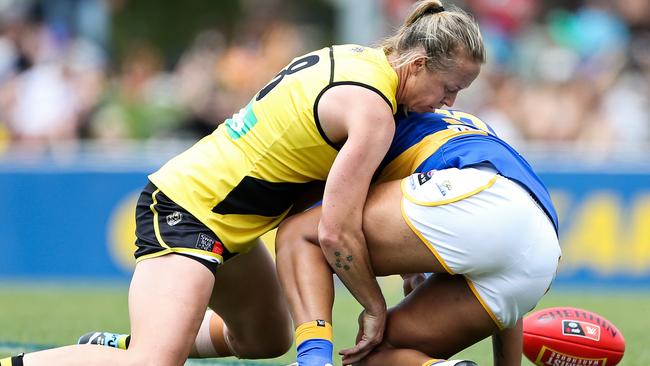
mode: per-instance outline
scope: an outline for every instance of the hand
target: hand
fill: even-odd
[[[358,318],[359,326],[359,330],[356,339],[356,345],[352,348],[342,350],[338,353],[343,356],[342,361],[343,365],[350,365],[356,363],[366,357],[375,347],[381,343],[385,327],[386,319],[386,309],[384,309],[375,315],[371,314],[366,310],[362,311]]]

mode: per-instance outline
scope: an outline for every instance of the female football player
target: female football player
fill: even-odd
[[[476,77],[485,58],[481,36],[474,20],[460,10],[444,10],[438,0],[420,1],[396,35],[385,46],[377,49],[353,45],[333,46],[294,59],[241,110],[212,133],[150,175],[136,208],[137,262],[129,290],[129,309],[132,339],[127,350],[87,345],[77,345],[28,354],[0,361],[0,366],[15,365],[182,365],[192,349],[209,357],[235,355],[246,359],[279,356],[291,346],[291,322],[277,280],[272,259],[259,242],[259,236],[274,228],[285,218],[303,192],[319,182],[325,182],[319,238],[322,243],[332,243],[356,259],[340,277],[352,284],[357,298],[364,305],[368,347],[381,341],[387,309],[366,255],[361,216],[372,175],[389,147],[395,129],[393,117],[399,105],[408,110],[422,112],[453,103],[458,91],[469,86]],[[204,320],[216,330],[204,332],[209,342],[194,341]],[[208,306],[218,315],[204,316]]]
[[[363,229],[372,267],[376,275],[406,274],[407,288],[412,288],[413,273],[435,273],[418,286],[398,305],[390,311],[384,339],[374,353],[360,346],[369,332],[365,320],[368,309],[364,307],[356,346],[342,351],[343,364],[419,366],[424,365],[476,365],[470,361],[441,361],[492,334],[496,366],[521,365],[521,317],[533,308],[548,288],[554,276],[560,255],[557,233],[557,217],[547,190],[526,161],[506,143],[497,137],[489,126],[475,116],[458,111],[439,110],[434,113],[410,114],[397,120],[395,137],[386,157],[380,166],[379,184],[370,191],[363,214]],[[345,273],[357,262],[357,253],[322,239],[320,217],[325,208],[316,207],[286,220],[281,224],[276,240],[278,273],[296,324],[314,324],[317,330],[297,329],[298,362],[299,366],[323,366],[332,363],[331,347],[323,346],[331,342],[331,313],[333,301],[332,270]],[[355,294],[357,284],[343,278],[343,283]]]

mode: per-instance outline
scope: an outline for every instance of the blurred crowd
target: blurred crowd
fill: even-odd
[[[72,144],[87,140],[107,142],[129,139],[143,140],[177,138],[194,139],[211,132],[217,125],[237,111],[294,56],[320,45],[300,23],[279,17],[258,21],[265,9],[253,6],[229,37],[215,26],[199,32],[178,57],[170,62],[158,45],[144,39],[133,39],[119,58],[111,52],[111,18],[125,0],[64,0],[48,1],[0,0],[0,152],[13,144],[42,151],[62,142]],[[650,0],[465,0],[453,2],[474,14],[480,22],[488,50],[488,61],[476,83],[459,98],[457,107],[476,113],[492,124],[504,138],[514,141],[540,143],[565,143],[595,146],[602,152],[623,147],[647,148],[650,144]],[[412,0],[378,0],[386,35],[399,25],[413,4]]]

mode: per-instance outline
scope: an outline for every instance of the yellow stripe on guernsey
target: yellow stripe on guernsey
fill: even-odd
[[[437,151],[437,150],[451,139],[463,135],[476,134],[487,135],[487,132],[478,130],[464,131],[460,131],[453,129],[446,129],[427,136],[403,152],[389,163],[382,171],[377,182],[384,182],[397,179],[401,179],[414,173],[419,166],[423,162]]]
[[[254,97],[248,105],[191,148],[171,160],[158,171],[149,176],[150,180],[171,199],[188,211],[218,235],[230,252],[246,252],[252,247],[255,239],[276,226],[291,208],[293,201],[310,182],[325,180],[338,151],[322,132],[315,109],[322,94],[333,86],[345,84],[359,85],[373,91],[382,97],[395,113],[397,107],[395,97],[398,79],[382,50],[352,45],[343,45],[324,49],[296,58]]]

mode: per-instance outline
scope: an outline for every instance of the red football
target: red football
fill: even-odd
[[[545,366],[613,366],[619,363],[623,356],[625,348],[624,338],[620,331],[609,321],[596,313],[581,309],[569,307],[555,307],[540,310],[527,315],[523,321],[523,351],[526,357],[536,365]]]

